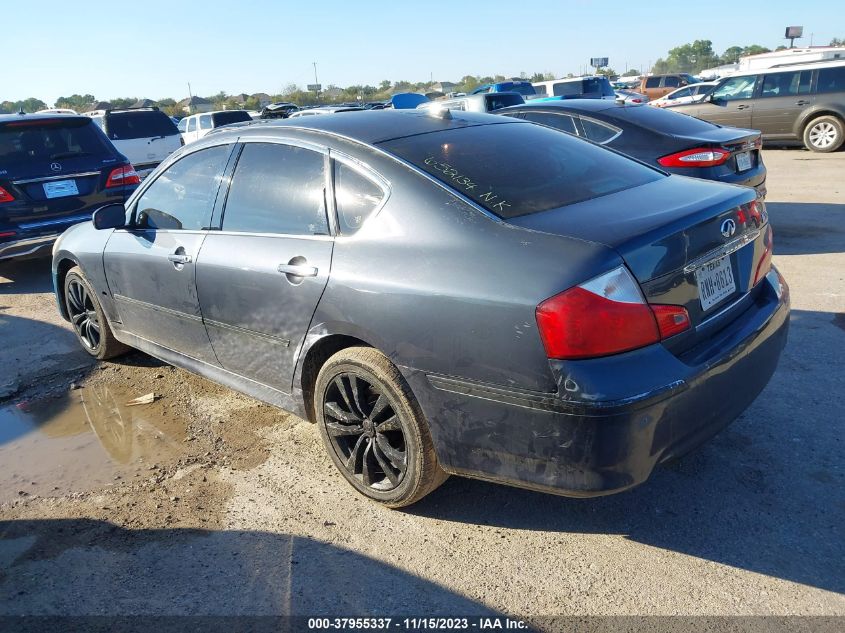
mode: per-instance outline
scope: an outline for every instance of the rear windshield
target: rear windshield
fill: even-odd
[[[106,129],[107,136],[112,140],[121,140],[167,136],[179,134],[176,126],[170,118],[161,111],[137,111],[135,112],[125,112],[111,113],[107,116]]]
[[[221,112],[213,114],[214,127],[217,127],[233,123],[248,121],[252,120],[250,116],[246,111],[240,110],[234,110],[236,111]]]
[[[492,111],[506,107],[523,104],[524,100],[521,95],[514,93],[489,93],[484,96],[486,101],[487,111]]]
[[[569,135],[541,126],[522,123],[507,123],[459,128],[391,140],[379,144],[384,149],[409,162],[496,215],[506,219],[544,211],[628,189],[665,177],[662,173],[610,151]]]
[[[532,96],[536,94],[534,86],[529,83],[525,82],[513,83],[515,82],[504,82],[506,83],[497,84],[497,89],[502,92],[515,92],[524,96]]]
[[[672,135],[685,136],[709,132],[719,127],[712,123],[684,114],[667,109],[652,107],[648,105],[636,105],[616,108],[606,113],[611,120],[615,118],[620,121],[627,121],[660,133]]]
[[[604,78],[590,78],[577,81],[569,81],[558,83],[553,85],[553,91],[555,96],[583,96],[597,98],[608,96],[616,96],[608,79]]]
[[[55,120],[28,121],[24,120],[0,124],[0,165],[3,169],[25,163],[48,162],[68,158],[88,156],[112,156],[114,151],[90,118],[64,118]]]

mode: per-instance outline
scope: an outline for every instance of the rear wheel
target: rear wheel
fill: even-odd
[[[130,349],[114,337],[104,313],[95,293],[79,267],[74,267],[66,275],[64,285],[64,299],[67,312],[77,337],[85,350],[93,356],[101,360],[107,359],[126,352]]]
[[[314,393],[315,418],[325,445],[334,464],[351,485],[363,495],[388,507],[397,508],[413,504],[443,483],[448,476],[439,466],[426,421],[408,385],[398,370],[383,354],[372,348],[355,347],[342,350],[327,360],[317,378]]]
[[[827,153],[836,151],[842,145],[845,140],[845,125],[838,117],[827,115],[815,118],[806,126],[803,136],[803,140],[806,147],[815,152]]]

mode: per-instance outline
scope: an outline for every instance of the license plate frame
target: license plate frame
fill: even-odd
[[[46,199],[52,199],[77,195],[79,195],[78,187],[74,179],[66,179],[68,180],[63,180],[44,182],[43,187]]]
[[[737,171],[739,173],[750,170],[752,167],[752,162],[750,152],[746,151],[746,152],[737,153],[736,157]]]
[[[703,311],[705,312],[736,292],[736,283],[729,254],[709,261],[698,267],[695,274],[699,292],[699,300]]]

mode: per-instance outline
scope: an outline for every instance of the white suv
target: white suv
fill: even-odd
[[[224,110],[187,116],[179,121],[178,129],[181,134],[184,144],[193,142],[202,138],[212,130],[220,126],[252,120],[252,118],[247,110]]]
[[[179,132],[171,119],[157,108],[97,110],[85,113],[102,129],[118,151],[129,159],[139,176],[143,178],[168,156],[183,145]]]

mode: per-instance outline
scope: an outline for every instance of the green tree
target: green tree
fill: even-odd
[[[624,72],[621,76],[626,77],[635,77],[640,75],[641,74],[639,70],[635,69],[632,68]]]
[[[836,47],[840,47],[845,46],[845,38],[833,38],[830,42],[829,46]]]
[[[94,95],[88,94],[82,95],[74,94],[68,97],[59,97],[55,103],[55,107],[60,108],[69,108],[80,112],[84,111],[92,104],[96,102]]]
[[[380,92],[384,93],[389,91],[393,83],[389,80],[382,80],[379,85],[379,92]]]
[[[115,98],[110,100],[112,107],[116,109],[128,108],[129,107],[138,101],[138,99],[134,97],[129,97],[125,98]]]
[[[652,70],[655,74],[672,73],[680,72],[685,73],[695,73],[706,68],[718,65],[720,61],[720,57],[714,53],[711,40],[695,40],[694,42],[675,47],[669,51],[666,59],[658,59]]]
[[[0,111],[11,113],[16,113],[22,110],[27,113],[32,113],[47,107],[46,103],[34,97],[31,97],[26,99],[17,101],[3,101],[0,105]]]

